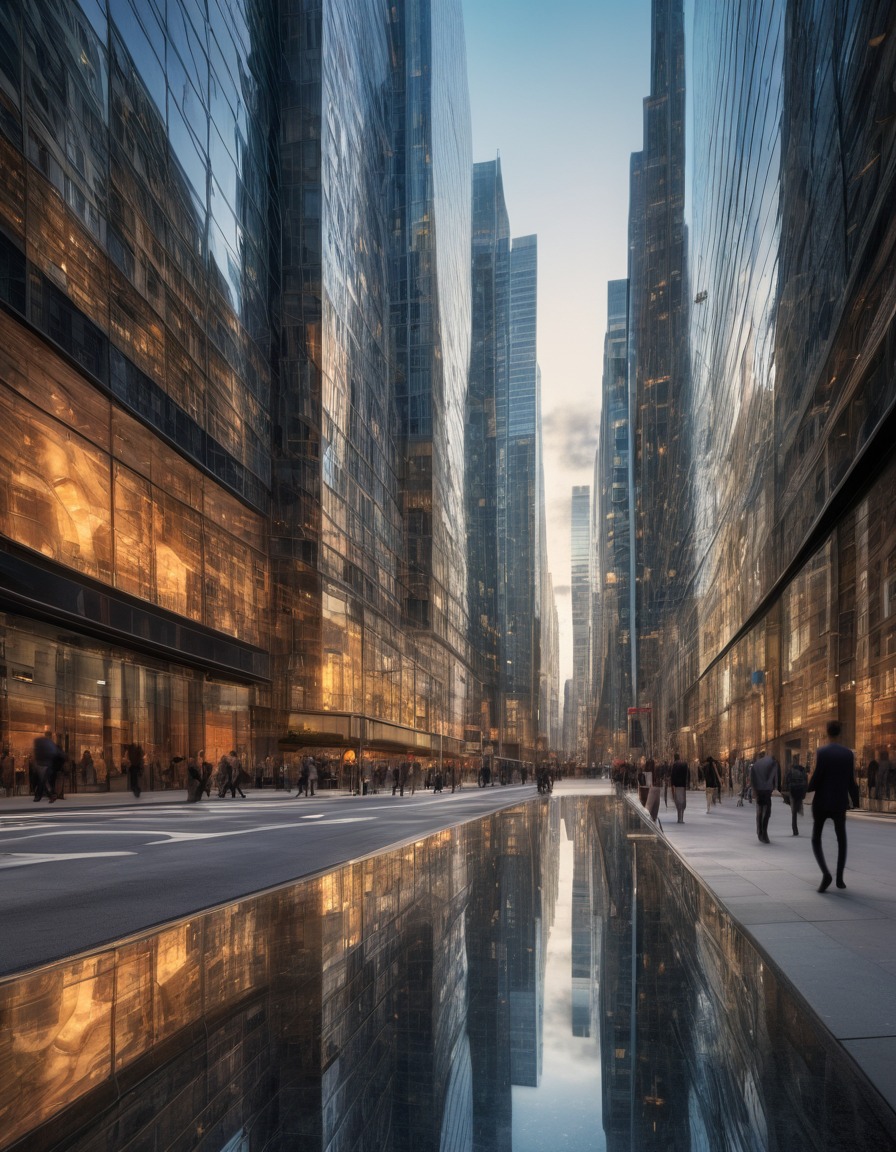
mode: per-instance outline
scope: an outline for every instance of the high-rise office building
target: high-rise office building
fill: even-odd
[[[22,775],[30,743],[45,725],[58,733],[86,788],[117,782],[127,743],[142,743],[154,787],[182,782],[187,757],[203,749],[210,761],[233,748],[253,764],[315,746],[350,765],[357,750],[462,753],[472,683],[466,601],[463,412],[469,355],[470,131],[460,4],[425,0],[300,0],[279,10],[258,0],[20,2],[4,13],[0,59],[4,363],[0,384],[13,432],[0,530],[3,632],[2,738]]]
[[[537,748],[547,750],[550,740],[550,701],[556,693],[557,632],[553,625],[553,594],[547,565],[540,399],[541,379],[537,359],[537,238],[511,239],[499,159],[473,166],[473,334],[466,431],[469,587],[472,644],[481,656],[483,733],[497,733],[498,753],[508,760],[533,761]]]
[[[467,630],[463,480],[463,425],[469,343],[469,120],[462,25],[458,7],[413,0],[393,6],[343,1],[298,5],[289,17],[281,135],[284,241],[283,338],[275,463],[278,499],[275,532],[279,641],[287,731],[295,747],[319,745],[329,734],[377,753],[405,747],[456,754],[462,750],[471,684]]]
[[[680,611],[690,575],[690,438],[687,337],[688,304],[687,237],[684,225],[685,193],[685,64],[684,15],[681,0],[654,0],[652,9],[651,92],[644,102],[644,142],[642,152],[633,158],[631,174],[629,269],[630,327],[629,382],[636,395],[637,423],[633,430],[633,472],[636,496],[634,538],[636,552],[635,705],[654,709],[655,715],[669,714],[666,696],[669,688],[665,652],[676,636],[673,620]]]
[[[595,608],[593,612],[593,702],[594,706],[593,757],[599,761],[628,756],[626,710],[635,705],[632,668],[632,549],[631,527],[633,515],[630,394],[628,384],[628,280],[615,280],[608,284],[608,312],[604,354],[600,435],[595,466],[595,480],[592,516],[593,534],[592,545],[595,561]]]
[[[280,653],[286,664],[288,731],[298,746],[330,731],[375,749],[408,744],[457,752],[463,739],[468,681],[463,557],[455,535],[464,525],[457,476],[469,301],[465,282],[458,272],[458,251],[468,233],[468,195],[457,174],[468,163],[469,127],[460,14],[450,6],[434,24],[427,4],[344,3],[298,5],[288,23],[295,62],[283,71],[284,255],[284,332],[277,456],[280,502],[277,537]]]
[[[413,632],[416,661],[416,726],[453,739],[463,737],[471,688],[469,663],[466,559],[467,547],[464,479],[465,409],[470,354],[471,132],[462,13],[459,0],[403,0],[391,7],[395,76],[393,101],[394,139],[389,205],[391,221],[391,321],[394,387],[402,446],[401,494],[404,542],[404,619]]]
[[[571,583],[573,639],[572,718],[570,731],[573,739],[572,754],[577,761],[585,763],[590,739],[591,691],[591,615],[592,593],[591,550],[591,499],[589,486],[573,486],[571,514]]]
[[[537,737],[538,677],[541,605],[538,598],[539,558],[538,538],[539,508],[540,377],[537,361],[537,244],[535,236],[514,239],[510,256],[510,349],[506,390],[498,402],[499,465],[503,522],[499,524],[504,551],[501,594],[503,642],[502,741],[506,757],[532,761]]]
[[[896,143],[880,126],[888,122],[896,44],[886,32],[891,14],[887,4],[850,5],[839,0],[812,10],[795,2],[696,8],[687,46],[680,0],[654,3],[654,86],[647,104],[644,152],[633,162],[630,359],[635,366],[638,505],[638,672],[641,703],[661,701],[655,751],[727,757],[736,764],[771,744],[784,767],[794,755],[810,759],[835,715],[859,755],[863,804],[893,808],[895,800],[869,783],[865,766],[896,739],[896,550],[891,442],[896,415],[896,385],[886,367],[895,324],[889,293],[896,256]],[[665,670],[661,686],[649,648],[659,638]],[[684,60],[690,67],[685,101]],[[682,146],[685,123],[693,136]]]
[[[28,788],[24,765],[34,737],[49,726],[75,763],[75,786],[112,787],[119,781],[127,744],[143,745],[149,785],[182,782],[181,756],[250,750],[250,708],[267,705],[270,581],[266,535],[270,488],[270,403],[276,318],[278,194],[269,146],[276,129],[276,24],[271,7],[253,0],[211,0],[198,15],[197,5],[23,0],[3,8],[0,60],[0,230],[3,349],[0,384],[6,431],[0,539],[0,724],[18,787]]]
[[[503,582],[506,542],[498,527],[505,517],[503,486],[498,479],[504,475],[506,456],[502,444],[499,452],[498,408],[506,391],[510,349],[510,225],[504,197],[500,160],[476,164],[473,168],[472,313],[471,359],[467,400],[466,450],[468,573],[471,637],[482,694],[481,729],[487,735],[498,726],[501,709],[499,686],[501,682]]]

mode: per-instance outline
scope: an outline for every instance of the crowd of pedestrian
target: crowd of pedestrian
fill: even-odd
[[[638,767],[629,762],[614,761],[611,775],[619,790],[638,789],[639,796],[654,823],[659,822],[660,800],[664,798],[667,809],[670,789],[679,825],[684,823],[688,792],[703,786],[708,816],[722,802],[723,794],[737,797],[738,806],[748,803],[756,805],[756,835],[761,844],[770,844],[769,829],[774,794],[779,794],[790,809],[791,835],[800,836],[798,823],[806,796],[812,793],[812,849],[823,877],[818,891],[825,892],[836,877],[836,887],[845,889],[846,836],[845,817],[849,807],[859,808],[860,798],[853,752],[840,743],[841,725],[834,721],[827,725],[828,743],[818,748],[812,776],[795,753],[783,777],[778,761],[768,749],[761,749],[753,761],[732,755],[726,764],[709,755],[691,765],[677,755],[658,764],[649,757]],[[882,748],[875,763],[874,786],[889,795],[891,768],[887,749]],[[829,871],[822,845],[822,834],[828,819],[833,823],[837,844],[837,861],[834,875]]]

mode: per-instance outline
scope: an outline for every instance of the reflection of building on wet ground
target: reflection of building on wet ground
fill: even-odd
[[[755,912],[753,933],[779,939],[772,964],[682,859],[694,850],[694,868],[711,872],[708,883],[716,885],[720,873],[737,883],[744,868],[737,836],[744,831],[744,856],[754,851],[751,814],[732,808],[733,825],[714,833],[710,849],[695,830],[680,855],[652,831],[635,803],[622,810],[590,805],[595,887],[604,911],[599,988],[605,1134],[609,1152],[625,1149],[713,1147],[807,1147],[818,1138],[845,1152],[858,1144],[884,1150],[896,1140],[896,1115],[849,1058],[845,1045],[806,1007],[800,991],[813,996],[816,1009],[830,1021],[825,1005],[842,1001],[851,979],[843,949],[819,934],[812,981],[793,944],[818,932],[808,920],[818,871],[808,850],[795,872],[774,873],[780,905],[766,892],[764,913]],[[856,1051],[878,1086],[893,1101],[886,1061]],[[892,1049],[889,1024],[870,1025],[868,1010],[854,1022],[858,1032],[876,1031],[881,1053]],[[879,1003],[869,1013],[889,1012],[891,991],[881,986]],[[852,966],[870,974],[874,966],[858,952],[850,958]],[[856,909],[842,908],[843,927],[855,933]],[[839,910],[817,906],[814,911],[826,920]],[[792,841],[788,825],[786,849],[798,850],[799,841]],[[807,919],[785,908],[793,900]],[[735,915],[746,896],[730,901]],[[885,894],[874,876],[874,895]],[[857,1122],[864,1126],[861,1138],[852,1128]],[[756,875],[770,875],[767,862]],[[839,1012],[840,1027],[851,1010]],[[877,927],[881,941],[890,929]],[[722,867],[730,859],[735,873]]]
[[[889,1150],[895,1145],[896,1117],[858,1074],[843,1049],[688,868],[625,802],[598,796],[536,800],[303,882],[189,917],[98,953],[51,965],[0,984],[0,1059],[14,1072],[0,1101],[0,1132],[23,1147],[71,1147],[70,1138],[116,1148],[194,1146],[213,1133],[215,1152],[246,1137],[270,1149],[351,1147],[368,1152],[511,1152],[513,1066],[529,1079],[541,1062],[539,1013],[545,1007],[543,957],[556,906],[562,816],[573,842],[573,876],[589,867],[591,911],[604,927],[592,931],[602,1070],[602,1110],[608,1150],[773,1147]],[[549,1031],[571,1039],[574,1023],[565,994]],[[563,1132],[575,1130],[574,1098],[564,1097]],[[521,927],[520,917],[541,911],[541,922]],[[534,956],[523,969],[516,960],[524,946]],[[514,989],[526,1005],[515,1019]]]
[[[563,809],[567,838],[574,843],[573,885],[572,890],[571,962],[572,1034],[579,1037],[587,1037],[593,1034],[597,1017],[597,1006],[594,998],[597,987],[595,937],[599,920],[594,914],[595,898],[592,889],[594,877],[591,865],[591,848],[585,810],[582,806],[564,804]]]
[[[551,916],[556,879],[555,828],[546,805],[540,801],[462,826],[314,879],[193,917],[98,960],[55,965],[50,972],[0,987],[0,1016],[14,1027],[0,1032],[0,1046],[23,1072],[16,1082],[36,1096],[30,1108],[18,1108],[14,1093],[0,1101],[0,1126],[13,1139],[69,1104],[73,1117],[88,1116],[116,1148],[151,1130],[164,1146],[187,1131],[268,1133],[274,1147],[356,1147],[378,1152],[464,1152],[481,1147],[510,1152],[512,1067],[521,1061],[526,1078],[540,1061],[539,1008],[542,992],[541,890]],[[27,1053],[15,1045],[22,1036],[31,1037]]]

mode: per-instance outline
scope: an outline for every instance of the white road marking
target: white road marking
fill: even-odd
[[[4,853],[0,854],[0,869],[11,868],[44,863],[53,863],[76,860],[131,856],[136,855],[136,852],[128,851],[113,852],[105,852],[58,854],[38,853],[30,854]]]
[[[196,833],[180,832],[158,832],[167,839],[149,842],[150,847],[159,844],[186,842],[193,840],[209,840],[240,836],[252,835],[259,832],[277,831],[289,828],[312,827],[322,828],[338,823],[373,820],[373,817],[359,817],[355,818],[328,820],[324,824],[281,823],[244,829],[216,832],[200,832]],[[310,817],[303,817],[302,820],[306,820]]]

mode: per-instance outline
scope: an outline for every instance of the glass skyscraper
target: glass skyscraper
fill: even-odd
[[[21,778],[32,738],[48,725],[75,761],[93,764],[76,779],[85,787],[115,786],[126,744],[142,743],[154,787],[183,783],[185,758],[202,750],[211,761],[232,748],[253,764],[313,747],[330,749],[347,764],[356,751],[460,754],[473,692],[467,605],[463,414],[470,340],[470,133],[462,18],[457,0],[301,0],[276,6],[254,1],[19,0],[6,6],[0,32],[0,238],[4,335],[0,392],[12,431],[0,511],[1,734]]]
[[[632,665],[632,549],[631,526],[633,517],[630,394],[628,384],[628,280],[615,280],[608,284],[608,313],[604,352],[600,438],[596,455],[594,495],[592,511],[592,547],[595,563],[595,608],[593,614],[593,654],[594,758],[598,761],[627,756],[627,709],[635,705]]]
[[[510,346],[510,225],[504,197],[500,160],[474,164],[472,224],[472,343],[466,413],[466,448],[468,588],[471,644],[477,660],[477,673],[482,686],[481,729],[488,739],[499,723],[503,627],[499,607],[504,603],[503,579],[505,548],[503,535],[499,533],[499,506],[502,526],[505,515],[503,492],[499,492],[499,465],[503,471],[506,456],[502,445],[499,451],[498,408],[507,386]]]
[[[786,0],[708,5],[659,0],[654,4],[652,93],[645,106],[645,147],[632,163],[629,378],[633,393],[637,530],[637,689],[640,705],[653,707],[656,754],[715,755],[737,764],[770,745],[785,768],[795,754],[810,763],[828,720],[836,716],[859,755],[863,804],[892,809],[896,798],[877,787],[871,763],[896,740],[896,546],[892,513],[895,386],[888,365],[894,323],[889,299],[896,240],[896,147],[888,131],[894,57],[890,5],[831,3],[811,9]]]
[[[466,432],[469,586],[472,646],[480,653],[482,686],[482,732],[497,743],[496,751],[507,759],[531,762],[551,744],[552,715],[558,708],[558,643],[552,587],[547,565],[540,399],[541,381],[537,358],[537,239],[533,236],[511,239],[499,159],[474,165],[472,274],[473,290],[472,346]]]
[[[570,733],[574,744],[566,750],[577,760],[583,763],[587,756],[591,733],[591,625],[592,603],[591,495],[589,486],[573,486],[571,512],[571,584],[573,641],[572,714]]]
[[[270,492],[270,406],[278,272],[273,237],[279,206],[269,141],[277,123],[275,24],[270,6],[250,0],[213,0],[200,11],[191,3],[20,0],[5,6],[0,32],[0,232],[3,347],[0,388],[7,432],[0,523],[2,684],[0,722],[19,788],[26,784],[24,759],[44,725],[57,732],[83,787],[112,787],[119,779],[125,745],[142,743],[152,784],[174,783],[183,772],[171,760],[204,748],[209,758],[233,748],[248,753],[250,708],[268,704],[270,578],[266,534]]]

